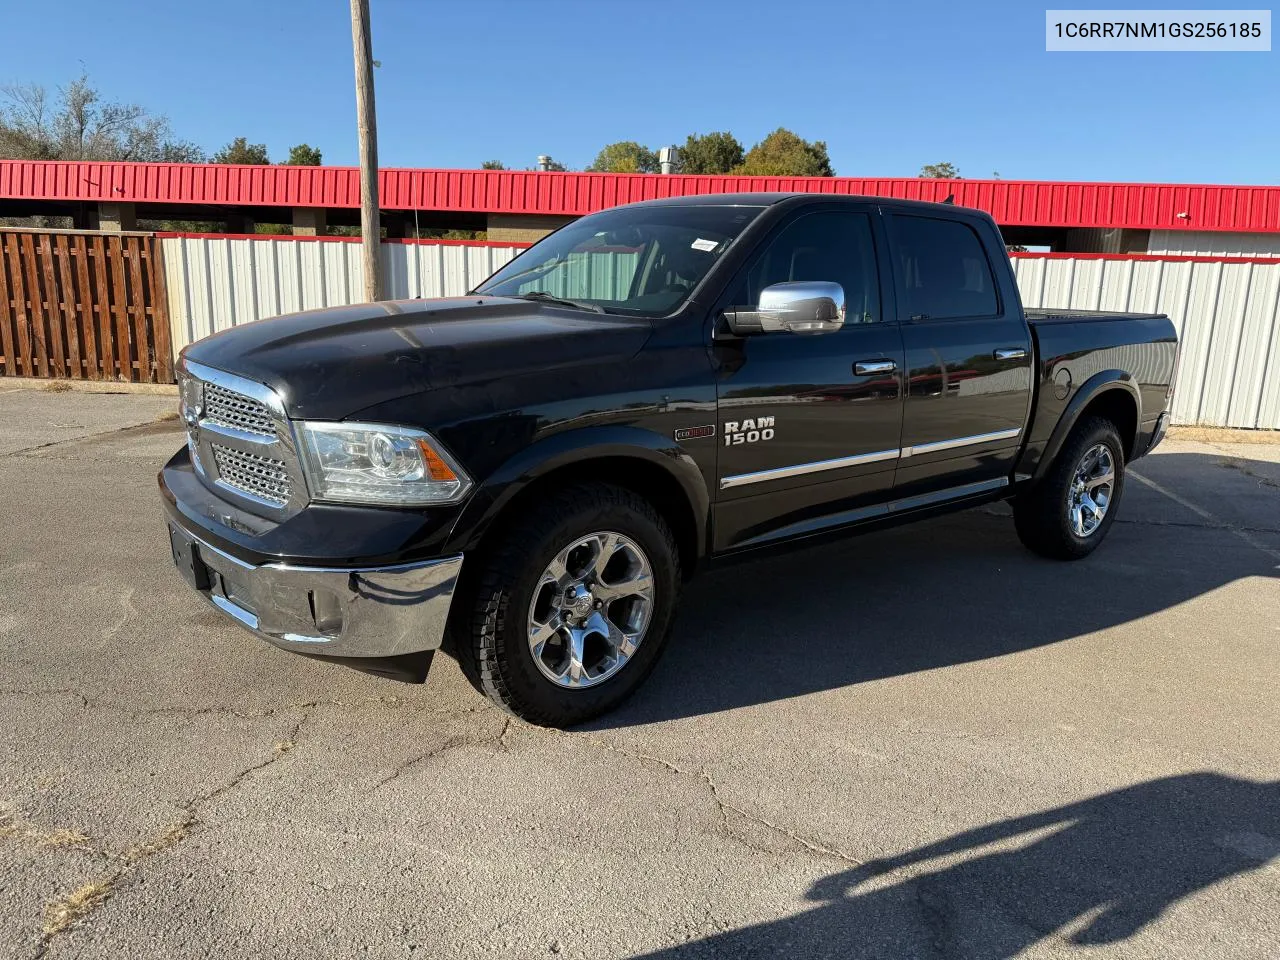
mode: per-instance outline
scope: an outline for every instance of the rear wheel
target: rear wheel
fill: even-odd
[[[1124,483],[1124,449],[1117,429],[1111,421],[1098,417],[1090,417],[1077,424],[1043,478],[1013,502],[1015,524],[1020,540],[1030,549],[1046,557],[1067,560],[1080,559],[1096,549],[1114,521]]]
[[[626,699],[648,676],[667,640],[681,579],[677,552],[669,526],[650,503],[628,490],[602,484],[584,484],[557,493],[512,528],[486,562],[475,591],[467,637],[460,638],[460,660],[473,685],[501,707],[529,721],[550,726],[569,726],[602,714]]]

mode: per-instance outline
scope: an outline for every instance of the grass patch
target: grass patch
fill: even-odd
[[[79,830],[61,829],[45,831],[9,822],[0,823],[0,838],[14,838],[34,842],[37,847],[53,848],[82,846],[90,842],[90,837]]]
[[[73,389],[70,383],[64,380],[54,380],[43,387],[43,392],[56,393],[60,393],[69,392]]]
[[[51,937],[66,930],[104,901],[110,896],[112,878],[102,878],[83,885],[63,900],[51,903],[46,907],[43,930],[45,937]]]
[[[89,836],[79,831],[66,829],[59,829],[37,836],[37,847],[58,847],[79,846],[89,841]]]
[[[1175,426],[1169,428],[1168,435],[1170,439],[1209,443],[1262,444],[1280,444],[1280,430],[1255,430],[1202,426]]]

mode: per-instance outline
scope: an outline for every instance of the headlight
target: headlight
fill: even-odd
[[[203,414],[203,382],[179,371],[178,377],[180,401],[180,417],[189,426],[193,426]]]
[[[411,428],[358,423],[300,422],[296,426],[306,475],[312,498],[320,500],[397,505],[430,505],[456,502],[468,492],[472,483],[463,470],[429,434]]]

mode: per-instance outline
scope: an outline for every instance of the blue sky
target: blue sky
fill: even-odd
[[[689,132],[729,129],[748,146],[779,125],[827,143],[837,174],[856,176],[913,176],[923,163],[950,159],[969,177],[1187,182],[1275,183],[1280,166],[1279,53],[1050,54],[1044,51],[1044,4],[881,3],[735,0],[372,0],[381,161],[384,166],[472,167],[489,158],[528,168],[540,152],[580,169],[609,141],[632,138],[653,147],[682,141]],[[346,0],[0,0],[6,54],[0,60],[0,82],[65,83],[85,67],[105,94],[166,113],[178,134],[212,151],[236,135],[267,144],[273,158],[283,158],[290,144],[305,141],[321,148],[327,164],[353,164],[356,158],[350,27]]]

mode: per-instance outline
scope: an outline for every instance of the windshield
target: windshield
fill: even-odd
[[[699,206],[645,206],[616,209],[585,217],[548,236],[497,272],[475,292],[496,296],[525,297],[535,300],[567,301],[587,309],[643,316],[666,316],[682,303],[726,249],[763,208],[722,205]]]

